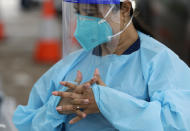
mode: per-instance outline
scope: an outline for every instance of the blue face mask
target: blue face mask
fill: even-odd
[[[110,36],[112,36],[112,29],[108,23],[102,19],[101,18],[86,16],[78,15],[77,18],[77,26],[74,35],[75,37],[83,48],[86,50],[90,50],[101,44],[111,41]]]

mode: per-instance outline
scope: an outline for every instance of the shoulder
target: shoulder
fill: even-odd
[[[156,72],[158,73],[156,74],[160,74],[161,71],[163,74],[167,72],[167,76],[171,76],[172,79],[172,74],[178,74],[178,76],[180,76],[179,74],[185,74],[188,76],[190,76],[190,70],[187,64],[181,60],[177,54],[176,54],[170,49],[160,42],[149,36],[140,32],[139,31],[139,36],[141,41],[140,56],[140,60],[142,68],[142,70],[146,80],[150,79],[149,78],[151,73]]]
[[[148,53],[152,55],[153,56],[154,56],[158,54],[163,51],[168,50],[168,47],[167,47],[163,44],[157,40],[141,32],[138,32],[140,38],[141,44],[141,51],[144,53]]]
[[[141,57],[142,59],[146,59],[146,62],[150,62],[157,58],[165,56],[165,57],[179,59],[178,55],[176,54],[170,49],[162,43],[155,39],[141,32],[139,32],[138,31],[139,35],[141,42],[141,50],[140,48]]]
[[[83,55],[84,55],[84,51],[83,50],[79,50],[79,51],[74,52],[65,57],[52,66],[49,70],[44,73],[37,82],[36,84],[39,83],[41,83],[41,81],[60,81],[64,76],[66,74],[70,67],[72,67],[73,63],[75,63],[79,58],[80,57]]]

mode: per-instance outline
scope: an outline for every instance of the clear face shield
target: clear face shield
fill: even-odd
[[[121,13],[120,7],[121,5],[120,1],[122,0],[63,0],[63,56],[67,56],[69,53],[82,49],[82,48],[87,51],[94,51],[97,53],[101,52],[114,53],[120,43],[121,39],[121,35],[128,27],[131,23],[132,22],[132,18],[126,24],[123,20],[123,16],[122,18]]]

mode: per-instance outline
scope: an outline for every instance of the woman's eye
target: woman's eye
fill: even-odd
[[[97,16],[93,13],[88,13],[87,16]]]
[[[80,11],[79,10],[75,10],[74,13],[76,14],[80,14]]]

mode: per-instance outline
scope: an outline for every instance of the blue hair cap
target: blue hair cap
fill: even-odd
[[[62,1],[74,3],[89,4],[120,4],[120,0],[64,0]]]

